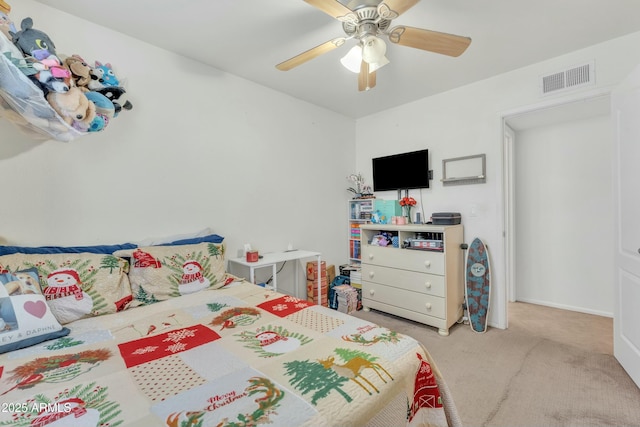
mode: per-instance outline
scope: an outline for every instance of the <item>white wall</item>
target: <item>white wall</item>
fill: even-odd
[[[607,115],[518,131],[514,141],[515,152],[516,270],[516,300],[612,317],[614,302],[612,289],[613,265],[613,197],[612,167],[613,141],[611,118]]]
[[[596,65],[597,89],[610,88],[622,80],[640,60],[640,32],[482,81],[357,120],[356,141],[356,168],[371,182],[371,157],[423,148],[429,148],[434,176],[433,187],[422,192],[425,212],[458,211],[462,213],[466,241],[470,242],[473,237],[481,237],[489,246],[493,268],[490,325],[502,327],[507,326],[503,226],[502,151],[502,117],[515,111],[539,104],[545,104],[576,96],[572,94],[541,97],[538,84],[540,75],[594,60]],[[487,182],[482,184],[442,187],[442,159],[476,154],[487,154]],[[469,215],[473,206],[477,213],[474,218]],[[395,198],[395,194],[380,194],[386,198]],[[416,191],[411,194],[418,198],[420,193]]]
[[[330,264],[344,263],[348,257],[346,176],[353,171],[354,159],[355,122],[350,119],[96,25],[29,0],[14,2],[11,16],[18,24],[26,15],[33,18],[34,26],[50,34],[60,54],[79,54],[89,61],[111,62],[119,76],[125,79],[134,110],[120,114],[105,131],[68,143],[53,141],[34,143],[8,123],[0,120],[0,179],[5,185],[4,196],[13,201],[0,211],[0,239],[22,245],[113,243],[194,231],[210,226],[226,238],[228,256],[235,256],[245,242],[264,252],[286,249],[288,242],[299,248],[321,251]]]
[[[491,325],[505,326],[507,312],[497,303],[505,301],[502,208],[502,116],[523,107],[546,102],[537,94],[540,74],[596,59],[597,87],[608,88],[619,82],[640,60],[640,37],[638,33],[379,113],[354,121],[204,65],[27,0],[13,3],[12,18],[17,21],[28,15],[53,38],[61,54],[80,54],[91,60],[109,61],[126,80],[135,110],[124,114],[106,131],[69,144],[57,142],[33,143],[5,122],[0,122],[0,178],[5,185],[5,197],[14,199],[0,213],[0,239],[19,244],[79,244],[112,243],[158,235],[187,232],[210,226],[226,237],[230,255],[247,242],[264,251],[283,249],[291,241],[295,246],[323,251],[329,263],[339,264],[347,259],[346,174],[360,170],[371,183],[371,157],[429,147],[435,178],[431,189],[422,191],[425,212],[460,211],[463,215],[466,240],[479,235],[489,244],[494,268]],[[487,184],[443,188],[440,182],[442,159],[481,153],[487,154]],[[395,193],[386,193],[382,198],[395,198]],[[473,205],[478,216],[468,216]]]

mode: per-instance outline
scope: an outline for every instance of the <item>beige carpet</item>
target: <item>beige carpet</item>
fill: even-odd
[[[464,426],[640,426],[640,391],[612,355],[612,319],[521,303],[512,303],[510,307],[510,327],[506,330],[491,328],[484,334],[474,333],[467,324],[453,326],[448,337],[438,336],[437,329],[379,312],[356,312],[356,316],[412,336],[422,342],[433,356],[450,388]]]

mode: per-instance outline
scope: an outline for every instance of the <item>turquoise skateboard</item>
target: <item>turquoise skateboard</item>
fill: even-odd
[[[470,325],[473,331],[480,333],[485,332],[487,328],[488,314],[490,299],[490,273],[489,254],[486,246],[480,238],[475,238],[468,248],[466,263],[466,286],[465,290],[466,302]]]

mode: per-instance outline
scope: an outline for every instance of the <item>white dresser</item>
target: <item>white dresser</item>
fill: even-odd
[[[362,303],[365,310],[375,309],[436,327],[441,335],[448,336],[450,327],[462,318],[464,297],[464,253],[460,246],[463,242],[463,226],[367,224],[361,226]],[[379,246],[370,244],[378,240],[384,232],[397,245]],[[427,246],[434,249],[411,249],[406,243],[415,238],[420,238],[414,245]]]

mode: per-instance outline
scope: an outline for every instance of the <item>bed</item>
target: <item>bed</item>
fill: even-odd
[[[40,249],[46,253],[31,253],[23,248],[5,250],[0,260],[0,352],[0,425],[23,426],[181,426],[449,426],[461,424],[446,384],[427,350],[415,340],[353,316],[255,285],[225,272],[223,243],[211,241],[190,240],[184,243],[140,247],[136,245],[100,247],[96,252],[84,252],[97,247]],[[90,310],[81,307],[80,301],[90,299]]]

